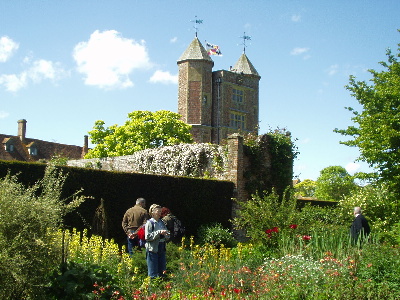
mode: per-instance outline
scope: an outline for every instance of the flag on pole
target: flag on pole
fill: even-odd
[[[207,51],[209,56],[213,55],[222,56],[222,53],[218,45],[216,45],[206,42]]]

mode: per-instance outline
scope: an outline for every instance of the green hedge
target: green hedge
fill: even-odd
[[[82,187],[84,195],[92,197],[83,203],[76,212],[67,215],[65,222],[67,227],[74,227],[80,230],[87,228],[92,229],[94,224],[95,212],[99,207],[103,198],[104,208],[108,230],[105,237],[114,239],[119,243],[125,243],[125,237],[121,225],[123,215],[127,209],[134,205],[135,201],[138,197],[144,197],[147,201],[147,209],[153,202],[167,207],[185,224],[188,235],[195,235],[200,225],[217,222],[227,227],[230,226],[232,203],[231,199],[233,195],[234,186],[233,182],[180,177],[151,175],[104,171],[90,169],[67,167],[60,167],[68,176],[63,189],[64,198],[66,198]],[[19,180],[25,184],[30,185],[42,177],[46,166],[45,164],[10,161],[0,161],[0,177],[4,177],[9,172],[13,175],[18,173]]]

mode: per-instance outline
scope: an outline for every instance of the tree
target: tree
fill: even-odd
[[[179,114],[164,110],[154,112],[146,111],[134,111],[128,114],[128,120],[122,126],[114,125],[107,128],[104,127],[105,122],[101,120],[96,121],[92,131],[88,131],[92,143],[97,145],[86,154],[85,158],[94,158],[129,155],[135,152],[149,148],[154,148],[182,143],[192,143],[193,139],[190,133],[191,126],[184,123],[181,119]]]
[[[331,166],[327,167],[320,171],[320,175],[317,179],[316,183],[315,196],[322,200],[326,200],[339,201],[344,197],[350,195],[357,187],[352,176],[341,166]]]
[[[354,138],[348,141],[342,141],[341,143],[349,146],[358,147],[360,151],[360,156],[358,160],[365,161],[372,167],[376,168],[379,178],[387,182],[394,183],[399,189],[400,175],[400,64],[398,60],[400,53],[394,56],[390,50],[387,50],[387,62],[379,62],[385,69],[379,72],[373,70],[369,70],[373,77],[370,85],[364,81],[356,81],[354,76],[350,76],[350,83],[346,87],[362,106],[362,111],[359,112],[350,107],[345,108],[354,113],[351,119],[356,125],[340,130],[336,128],[334,131],[346,136]],[[400,43],[398,50],[400,52]]]
[[[310,179],[305,179],[304,181],[297,183],[294,187],[296,196],[297,195],[299,195],[303,197],[314,197],[316,186],[316,182]]]

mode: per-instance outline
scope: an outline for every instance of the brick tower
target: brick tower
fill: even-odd
[[[238,132],[253,132],[258,133],[259,99],[259,84],[260,76],[244,52],[234,66],[228,70],[211,71],[214,63],[203,46],[196,37],[178,60],[179,76],[178,101],[178,111],[185,123],[192,125],[192,132],[195,142],[201,143],[208,142],[219,144],[231,134]]]
[[[203,46],[201,44],[197,37],[196,37],[178,60],[179,75],[178,84],[178,113],[182,116],[182,120],[186,123],[192,125],[192,134],[195,141],[201,143],[211,143],[212,127],[212,68],[214,63]]]

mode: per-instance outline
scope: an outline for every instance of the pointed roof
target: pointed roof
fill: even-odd
[[[233,69],[238,73],[242,73],[252,75],[260,76],[257,71],[252,64],[246,55],[246,54],[243,53],[240,57],[238,61],[236,63]]]
[[[213,61],[208,54],[206,50],[202,45],[198,39],[197,36],[191,43],[181,56],[178,61],[178,62],[191,59],[196,60],[206,60],[212,62],[214,62]]]

